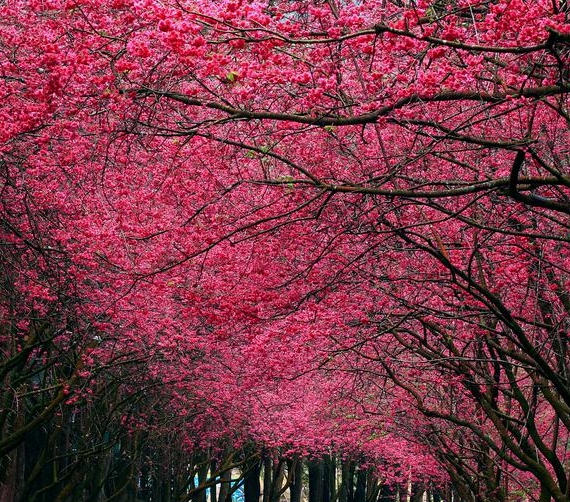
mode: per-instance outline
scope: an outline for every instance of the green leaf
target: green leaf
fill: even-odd
[[[231,83],[235,83],[236,82],[239,75],[236,71],[230,71],[226,76],[226,80]]]

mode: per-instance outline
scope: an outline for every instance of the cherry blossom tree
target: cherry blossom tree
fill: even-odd
[[[567,445],[570,422],[567,343],[568,295],[568,46],[570,38],[566,4],[555,0],[353,1],[110,1],[8,1],[1,6],[2,151],[2,297],[0,450],[12,493],[30,497],[18,484],[16,451],[47,428],[59,442],[57,426],[90,428],[105,409],[112,418],[96,431],[133,451],[122,485],[108,471],[92,476],[84,470],[47,491],[28,482],[36,497],[69,497],[66,487],[84,475],[84,491],[73,497],[114,497],[99,486],[127,495],[138,479],[154,499],[196,497],[234,464],[248,466],[268,457],[276,468],[275,494],[281,489],[286,459],[324,459],[332,453],[371,469],[385,483],[441,483],[450,478],[461,500],[569,500]],[[186,466],[162,492],[148,482],[152,456],[171,474],[174,457]],[[42,460],[24,470],[28,480],[38,478]],[[84,451],[100,456],[106,447],[100,443]]]

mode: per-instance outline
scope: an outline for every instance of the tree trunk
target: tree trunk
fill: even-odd
[[[359,469],[357,473],[356,489],[354,495],[354,502],[366,502],[366,483],[367,473],[365,470]]]
[[[284,460],[279,460],[279,462],[273,466],[273,480],[271,486],[271,493],[270,502],[278,502],[282,489],[285,471],[285,464]]]
[[[378,501],[381,502],[395,502],[396,498],[396,490],[390,485],[386,484],[382,484]]]
[[[270,457],[266,457],[263,462],[264,473],[263,478],[263,502],[270,502],[271,495],[272,481],[272,461]]]
[[[209,498],[210,502],[218,502],[217,491],[217,486],[215,485],[209,488]],[[209,471],[211,477],[212,477],[214,472],[215,474],[217,470],[217,464],[214,460],[210,462],[210,466]]]
[[[244,474],[244,502],[259,502],[260,497],[261,493],[260,476],[261,472],[261,466],[260,461],[255,461],[255,463],[249,466]]]
[[[369,471],[367,477],[366,500],[368,502],[378,502],[380,491],[380,485],[378,477],[372,472],[374,471]]]
[[[323,491],[322,502],[330,502],[334,500],[335,492],[335,469],[334,460],[328,455],[323,461]]]
[[[221,474],[220,478],[221,480],[219,493],[218,498],[218,502],[230,502],[231,480],[231,470],[226,470]]]
[[[207,462],[203,462],[203,464],[199,467],[198,472],[198,486],[202,486],[207,482],[209,465]],[[207,491],[205,488],[196,492],[192,497],[193,502],[207,502]]]
[[[341,485],[339,489],[339,502],[354,502],[354,474],[355,468],[353,463],[344,461],[346,462],[342,462],[341,473]]]
[[[412,486],[412,490],[410,500],[412,502],[422,502],[424,493],[425,493],[425,489],[422,485],[413,484]]]
[[[301,459],[290,464],[290,469],[294,469],[291,486],[290,487],[290,502],[301,502],[302,496],[302,492],[303,482],[302,478],[303,472],[303,463]]]
[[[309,502],[323,502],[323,462],[319,460],[314,461],[310,461],[308,464],[309,476]]]
[[[17,466],[19,462],[19,452],[21,448],[17,448],[10,457],[7,455],[0,464],[0,467],[4,468],[5,470],[0,481],[0,502],[12,502],[17,500],[16,491],[16,487],[18,475],[18,471]]]

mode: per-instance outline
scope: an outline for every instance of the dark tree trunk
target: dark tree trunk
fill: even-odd
[[[0,464],[0,468],[4,469],[0,479],[0,502],[12,502],[17,499],[16,490],[18,474],[18,470],[17,466],[19,462],[19,449],[17,449],[13,455],[13,458],[5,457]]]
[[[310,461],[308,464],[309,476],[309,502],[323,502],[323,462],[319,460],[314,461]]]
[[[214,487],[211,487],[209,492],[210,498],[210,502],[218,502],[216,486],[212,486]],[[210,465],[210,473],[216,473],[217,469],[216,461],[212,461]]]
[[[293,469],[292,482],[290,488],[290,502],[301,502],[302,495],[303,479],[302,481],[303,473],[303,464],[301,458],[299,460],[291,463],[289,468]],[[247,500],[244,502],[248,502]]]
[[[252,465],[248,466],[247,470],[244,474],[244,496],[245,502],[259,502],[260,497],[261,493],[260,476],[261,472],[261,466],[260,461],[255,461]]]
[[[354,502],[354,476],[355,468],[353,463],[349,462],[342,462],[341,473],[341,485],[339,489],[339,502]]]
[[[285,461],[281,459],[277,463],[273,465],[273,478],[271,486],[271,493],[270,502],[277,502],[283,490],[283,484],[285,472]]]
[[[367,473],[365,470],[359,469],[357,473],[356,489],[354,495],[354,502],[366,502],[366,487]]]
[[[331,457],[326,457],[323,461],[323,489],[322,502],[330,502],[334,499],[335,493],[335,469],[334,462]]]
[[[231,476],[231,470],[226,470],[221,474],[220,478],[221,480],[219,494],[218,498],[218,502],[230,502]]]
[[[198,470],[198,486],[202,486],[207,483],[208,476],[208,472],[209,466],[207,462],[203,462],[203,465],[200,466]],[[200,490],[195,493],[192,498],[193,502],[207,502],[207,491],[205,488]]]
[[[263,465],[264,470],[263,479],[263,502],[270,502],[272,485],[272,461],[270,457],[264,458]]]
[[[368,502],[378,502],[379,497],[380,493],[380,489],[381,485],[380,485],[378,477],[371,471],[369,471],[367,477],[366,500]]]
[[[379,502],[394,502],[396,499],[396,490],[392,486],[387,484],[383,484],[381,487],[380,491]]]
[[[412,486],[412,492],[410,500],[410,502],[421,502],[424,494],[425,493],[425,489],[423,486],[414,484]]]

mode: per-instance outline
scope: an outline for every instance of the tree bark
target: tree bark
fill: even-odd
[[[323,462],[320,460],[316,460],[308,462],[309,478],[309,502],[323,502],[323,475],[324,471],[323,466]]]
[[[256,460],[252,465],[248,466],[246,471],[244,474],[244,496],[245,502],[259,502],[260,497],[261,493],[260,476],[261,472],[261,466],[260,461]]]
[[[357,475],[356,486],[354,496],[354,502],[366,502],[366,484],[367,472],[362,469],[358,469]]]
[[[221,474],[220,478],[221,480],[219,493],[218,498],[218,502],[229,502],[230,498],[231,484],[231,470],[226,470]]]
[[[290,488],[290,502],[301,502],[302,496],[302,492],[303,482],[302,478],[303,472],[303,463],[301,459],[297,461],[291,463],[289,468],[294,469],[292,481]]]
[[[271,495],[272,481],[272,460],[270,457],[266,457],[263,462],[263,467],[264,471],[263,478],[263,502],[270,502]]]

